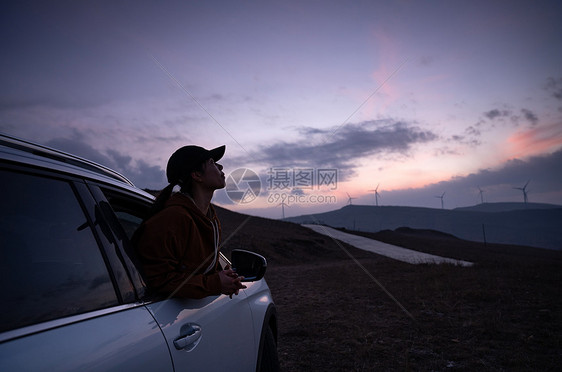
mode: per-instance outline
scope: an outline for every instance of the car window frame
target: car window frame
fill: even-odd
[[[107,184],[90,180],[87,180],[86,183],[99,208],[105,202],[110,208],[104,209],[105,216],[114,236],[115,241],[118,243],[118,247],[120,254],[120,261],[112,263],[116,270],[125,270],[131,281],[136,293],[136,300],[142,302],[147,302],[151,300],[146,296],[147,290],[146,283],[142,277],[140,268],[136,267],[139,262],[135,263],[134,257],[130,257],[124,244],[129,244],[131,249],[133,249],[131,240],[125,235],[123,241],[122,237],[124,230],[114,209],[112,203],[108,200],[104,190],[107,190],[112,193],[116,194],[120,197],[127,199],[128,202],[139,205],[143,205],[142,208],[150,208],[153,202],[153,200],[139,194]],[[116,227],[115,223],[119,224]]]
[[[81,180],[81,182],[76,182],[76,185],[79,190],[81,199],[88,214],[92,228],[97,238],[99,247],[102,247],[108,268],[114,282],[114,286],[121,304],[136,302],[140,299],[137,290],[133,284],[129,271],[126,268],[125,260],[122,248],[116,238],[115,233],[108,222],[106,213],[96,200],[89,185],[87,180]]]

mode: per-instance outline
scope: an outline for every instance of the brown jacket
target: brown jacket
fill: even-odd
[[[221,294],[221,284],[218,272],[222,269],[218,262],[220,234],[220,225],[214,209],[210,206],[209,217],[205,216],[196,206],[190,197],[180,193],[176,193],[171,196],[164,209],[144,222],[136,240],[136,250],[143,267],[143,272],[149,288],[158,294],[166,296],[197,298]]]

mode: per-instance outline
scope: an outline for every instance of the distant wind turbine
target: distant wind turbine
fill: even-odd
[[[283,200],[278,206],[280,205],[282,208],[282,218],[285,219],[285,206],[287,205]]]
[[[355,197],[351,197],[349,193],[346,193],[348,197],[348,205],[352,205],[352,199],[356,199]]]
[[[478,186],[479,193],[480,195],[482,205],[484,203],[483,198],[483,196],[484,190],[483,190]]]
[[[522,187],[514,187],[514,189],[521,190],[523,193],[524,201],[525,205],[526,205],[528,201],[527,190],[526,190],[528,183],[529,185],[530,180],[528,180],[526,184]]]
[[[444,199],[445,192],[440,196],[435,196],[436,198],[440,198],[441,200],[441,206],[443,210],[444,208],[444,202],[443,197]]]
[[[376,188],[377,189],[367,190],[370,191],[374,191],[375,195],[375,198],[376,206],[380,205],[378,203],[378,199],[380,195],[378,192],[378,189],[380,184],[378,184]]]

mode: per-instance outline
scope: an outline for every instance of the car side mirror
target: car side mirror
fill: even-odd
[[[264,257],[256,253],[239,249],[234,249],[231,253],[231,260],[233,269],[235,269],[237,274],[244,277],[243,282],[249,282],[261,280],[265,274],[267,267],[267,262]]]

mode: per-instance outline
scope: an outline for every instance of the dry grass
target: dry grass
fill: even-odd
[[[390,243],[431,253],[476,262],[475,266],[466,268],[449,265],[411,265],[335,243],[327,238],[294,224],[252,217],[226,244],[225,251],[240,247],[260,252],[269,259],[267,278],[278,309],[279,319],[279,352],[284,371],[321,370],[367,371],[376,370],[558,370],[562,362],[562,294],[559,288],[562,281],[562,252],[514,246],[490,245],[468,242],[436,232],[405,230],[367,234]],[[225,238],[247,217],[220,210]],[[350,258],[341,247],[345,248],[363,268]]]

